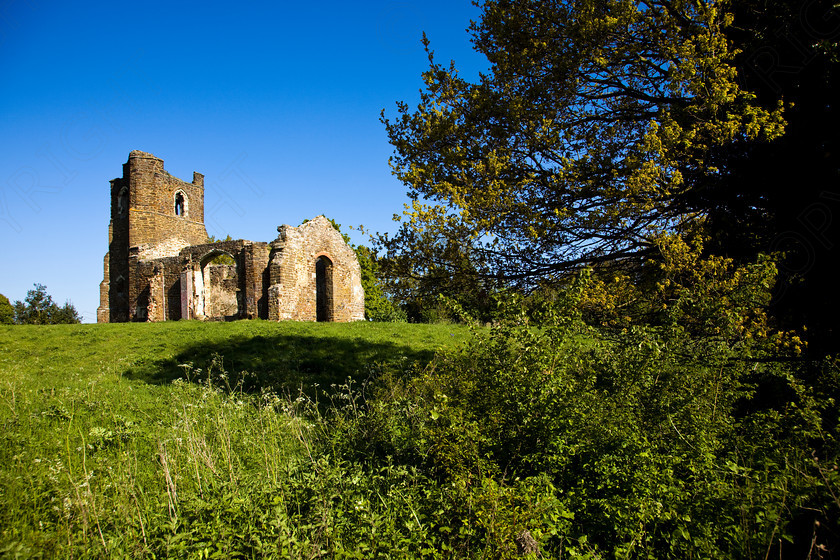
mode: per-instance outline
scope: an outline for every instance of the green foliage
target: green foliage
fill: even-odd
[[[34,289],[28,291],[24,302],[16,301],[14,305],[15,323],[39,325],[52,324],[69,324],[81,322],[81,317],[72,304],[68,301],[61,307],[54,303],[51,296],[46,291],[46,286],[36,283]]]
[[[608,339],[574,322],[537,330],[519,326],[501,326],[477,335],[465,347],[442,354],[414,380],[386,383],[357,424],[347,451],[354,457],[392,458],[431,473],[452,501],[440,523],[454,525],[457,545],[467,558],[484,549],[490,557],[505,557],[513,536],[529,530],[547,553],[635,558],[750,558],[804,553],[813,538],[823,544],[838,527],[839,504],[831,495],[838,490],[837,404],[830,398],[820,398],[801,379],[808,365],[752,361],[742,345],[689,337],[679,328],[634,328]],[[824,384],[839,380],[837,364],[815,365]],[[815,520],[825,529],[812,535]]]
[[[516,294],[501,298],[500,323],[489,331],[477,331],[466,346],[440,353],[429,366],[410,379],[385,378],[366,409],[346,431],[345,453],[355,460],[392,459],[429,471],[442,488],[451,489],[448,523],[461,527],[456,545],[468,556],[479,548],[504,557],[513,536],[528,530],[548,553],[628,558],[745,558],[807,555],[810,547],[836,545],[840,504],[837,499],[840,453],[836,396],[840,375],[837,362],[796,361],[798,338],[769,331],[762,309],[768,301],[775,270],[769,260],[738,268],[725,259],[705,259],[675,236],[656,277],[672,281],[642,303],[645,308],[665,300],[657,326],[594,328],[583,321],[600,280],[585,272],[549,300],[529,301]],[[524,502],[494,502],[493,533],[477,504],[488,487],[530,498]],[[541,327],[528,326],[535,316],[541,319]]]
[[[492,320],[496,302],[495,297],[497,289],[495,282],[481,276],[475,265],[465,253],[459,249],[450,251],[450,263],[457,263],[457,272],[453,273],[447,266],[430,266],[406,274],[404,268],[412,257],[403,255],[383,258],[381,262],[383,281],[388,291],[406,312],[410,321],[430,323],[462,321],[461,313],[453,313],[450,305],[455,304],[465,313],[474,319],[486,322]]]
[[[730,2],[589,0],[481,2],[482,16],[470,29],[476,50],[488,58],[491,68],[474,83],[461,78],[455,67],[437,64],[426,41],[431,66],[423,75],[425,90],[416,109],[399,102],[397,118],[383,120],[395,151],[391,164],[396,175],[408,186],[410,199],[397,235],[379,239],[404,276],[422,275],[439,266],[452,276],[463,272],[459,256],[465,254],[478,274],[528,286],[584,264],[647,256],[663,231],[684,233],[697,225],[710,209],[694,195],[722,172],[710,156],[721,148],[776,138],[784,132],[781,106],[764,107],[737,82],[736,57],[740,50],[726,34],[734,20]]]
[[[405,313],[386,296],[378,277],[380,268],[377,256],[371,249],[363,245],[359,245],[354,248],[361,270],[361,283],[365,293],[365,318],[371,321],[396,322],[405,322],[407,318]]]
[[[835,199],[825,189],[836,182],[840,151],[837,146],[840,47],[837,24],[840,6],[827,0],[652,1],[622,0],[478,1],[482,16],[469,27],[475,49],[487,58],[489,70],[472,82],[459,75],[455,64],[439,64],[426,39],[429,61],[418,106],[399,103],[396,116],[381,117],[395,150],[390,166],[408,188],[409,201],[396,234],[378,238],[393,276],[429,310],[428,297],[441,293],[471,307],[453,294],[453,287],[470,295],[480,279],[548,297],[582,267],[592,267],[612,305],[601,319],[616,326],[661,314],[636,302],[650,297],[660,279],[646,263],[662,259],[661,248],[674,234],[690,245],[698,235],[704,238],[704,257],[718,256],[732,267],[756,265],[761,255],[778,252],[779,278],[772,318],[810,341],[806,353],[820,357],[840,350],[837,324],[840,308],[832,273],[837,261],[838,229],[829,227]]]
[[[15,313],[14,308],[11,304],[7,297],[0,293],[0,324],[14,324]]]
[[[209,264],[215,264],[226,265],[231,266],[236,264],[235,259],[230,255],[222,253],[212,258],[209,262]],[[224,239],[217,240],[213,235],[208,236],[206,243],[213,243],[231,241],[232,238],[229,233]]]
[[[769,267],[739,278],[739,269],[714,261],[693,280],[673,276],[678,286],[669,296],[677,319],[651,326],[602,329],[586,324],[582,302],[596,279],[586,273],[539,303],[515,294],[498,294],[497,324],[494,328],[466,327],[362,322],[348,325],[268,322],[26,326],[0,329],[0,490],[0,549],[3,555],[94,558],[116,557],[417,558],[708,558],[803,558],[835,547],[840,526],[840,410],[835,399],[840,387],[838,362],[783,359],[778,341],[752,323],[752,301],[764,301]],[[714,301],[724,298],[748,304],[724,306],[731,319],[719,333],[681,317],[718,314]],[[680,245],[671,248],[674,258],[694,258]]]
[[[657,243],[658,258],[632,268],[589,269],[581,275],[579,306],[582,316],[591,324],[614,328],[626,328],[635,324],[681,327],[691,334],[700,337],[718,337],[731,343],[749,339],[790,343],[799,353],[804,348],[799,338],[773,333],[767,313],[772,289],[776,281],[777,269],[775,260],[762,254],[753,262],[737,262],[733,259],[705,254],[701,240],[695,238],[691,244],[677,235],[662,235]]]

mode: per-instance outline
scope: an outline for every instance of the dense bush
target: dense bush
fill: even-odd
[[[636,305],[656,312],[656,320],[592,323],[585,306],[610,293],[598,278],[585,273],[554,297],[537,305],[513,294],[502,304],[497,324],[489,332],[480,330],[460,349],[439,354],[428,367],[412,376],[382,377],[361,412],[354,408],[354,422],[335,426],[332,436],[351,460],[376,464],[387,459],[421,468],[446,491],[440,537],[466,556],[504,557],[515,552],[514,538],[527,532],[538,540],[546,553],[628,558],[731,558],[804,557],[840,543],[840,488],[837,402],[840,374],[836,360],[804,361],[798,336],[771,330],[764,313],[776,268],[767,258],[741,267],[724,259],[703,259],[698,251],[678,241],[663,251],[658,291]],[[539,326],[528,325],[536,316],[543,321]]]
[[[680,329],[634,328],[610,338],[601,338],[585,327],[566,325],[536,330],[525,327],[499,327],[477,336],[461,350],[441,355],[418,376],[406,382],[385,381],[365,410],[331,436],[342,440],[344,453],[357,462],[399,461],[429,474],[446,493],[438,523],[442,538],[466,556],[504,557],[516,551],[513,539],[527,530],[551,554],[592,554],[598,557],[715,558],[804,557],[810,546],[837,542],[840,481],[837,471],[837,407],[832,399],[802,382],[806,373],[823,388],[838,386],[837,364],[805,364],[747,359],[743,349],[717,340],[690,338]]]

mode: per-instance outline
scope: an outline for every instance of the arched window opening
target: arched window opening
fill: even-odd
[[[179,191],[175,194],[175,216],[186,216],[186,200],[184,194]]]
[[[125,279],[120,275],[115,282],[115,294],[117,298],[124,299],[127,297],[127,290],[126,283]]]
[[[117,202],[117,210],[118,216],[123,217],[125,216],[128,208],[128,191],[127,187],[123,187],[120,191],[118,195]]]
[[[319,322],[330,322],[334,320],[333,305],[333,263],[327,256],[321,256],[316,261],[316,320]]]

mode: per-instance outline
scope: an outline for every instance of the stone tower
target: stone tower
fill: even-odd
[[[128,160],[123,166],[123,177],[111,180],[111,218],[109,226],[109,249],[105,256],[103,281],[100,285],[100,306],[97,311],[97,322],[119,322],[142,319],[130,303],[137,301],[143,289],[135,275],[137,261],[177,256],[184,247],[205,243],[208,239],[204,223],[204,176],[194,172],[192,183],[187,183],[171,175],[164,170],[163,160],[145,152],[136,150],[130,152]]]

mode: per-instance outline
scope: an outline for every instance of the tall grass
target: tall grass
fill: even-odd
[[[402,368],[417,359],[427,359],[435,347],[460,339],[465,332],[460,328],[398,325],[326,325],[244,322],[233,324],[94,325],[0,329],[0,424],[0,555],[4,558],[217,558],[260,557],[301,558],[382,553],[396,556],[412,547],[420,551],[422,539],[405,538],[422,526],[416,511],[426,484],[418,484],[423,476],[402,465],[368,470],[325,453],[328,423],[318,408],[319,399],[351,400],[349,386],[367,377],[376,362]]]

